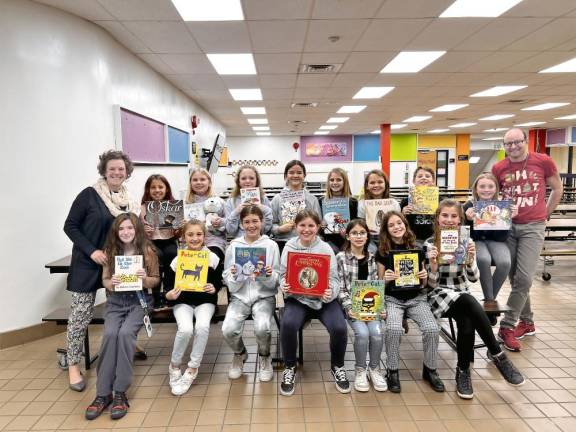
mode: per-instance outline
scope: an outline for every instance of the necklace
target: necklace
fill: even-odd
[[[522,172],[524,172],[528,161],[530,157],[530,153],[528,152],[526,157],[524,160],[520,173],[522,176]],[[514,179],[514,184],[511,189],[511,197],[514,201],[516,198],[516,179]],[[513,163],[509,157],[508,158],[509,166],[509,170],[512,171],[512,163]]]

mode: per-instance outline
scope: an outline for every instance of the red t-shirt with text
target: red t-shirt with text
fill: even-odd
[[[546,200],[546,179],[557,174],[556,165],[549,156],[539,153],[528,153],[528,159],[518,162],[512,162],[507,158],[499,162],[492,167],[492,172],[498,180],[503,199],[509,199],[514,201],[518,207],[518,214],[512,221],[517,224],[546,221],[547,217]]]

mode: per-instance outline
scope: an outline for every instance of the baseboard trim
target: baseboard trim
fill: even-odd
[[[16,330],[0,333],[0,350],[30,342],[64,332],[67,326],[59,326],[52,322],[46,322]]]

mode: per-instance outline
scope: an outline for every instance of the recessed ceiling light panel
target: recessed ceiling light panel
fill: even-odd
[[[505,85],[501,86],[496,86],[480,92],[470,95],[470,97],[495,97],[516,91],[520,90],[527,87],[526,85]]]
[[[403,120],[403,122],[410,123],[421,122],[429,119],[433,116],[428,116],[424,115],[422,116],[413,116]]]
[[[266,113],[265,107],[242,107],[240,108],[243,114],[248,115],[265,115]]]
[[[250,52],[246,54],[207,54],[207,57],[218,74],[223,75],[256,75],[256,69],[253,56]]]
[[[516,116],[513,114],[496,114],[494,115],[493,115],[485,117],[478,119],[481,121],[495,121],[510,118]]]
[[[446,51],[402,51],[379,72],[382,73],[416,73],[423,69],[446,53]]]
[[[174,6],[184,21],[233,21],[244,20],[244,17],[240,0],[197,0],[193,1],[189,0],[171,0]]]
[[[349,120],[349,117],[332,117],[328,119],[326,123],[343,123]]]
[[[394,89],[394,87],[362,87],[353,97],[353,99],[376,99],[382,97]]]
[[[568,105],[571,103],[563,102],[553,102],[551,103],[546,103],[533,106],[524,108],[522,108],[522,110],[527,111],[539,111],[552,109]]]
[[[538,72],[540,73],[565,73],[576,72],[576,58],[572,59],[564,62],[546,69]]]
[[[523,0],[456,0],[438,17],[443,18],[481,17],[498,17],[522,1]]]
[[[229,91],[234,100],[240,101],[257,100],[262,100],[262,95],[261,90],[257,88],[258,89],[229,89]]]
[[[430,112],[449,112],[453,111],[469,106],[469,104],[447,104],[435,108],[430,110]]]
[[[366,105],[355,105],[353,106],[343,106],[336,112],[339,114],[352,113],[356,113],[360,112],[366,108]]]

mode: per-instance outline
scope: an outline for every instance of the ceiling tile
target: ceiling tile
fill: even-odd
[[[175,74],[173,75],[169,75],[169,79],[174,82],[178,82],[181,86],[194,90],[223,90],[227,88],[219,75],[215,74]]]
[[[248,30],[246,22],[242,21],[228,21],[226,22],[191,22],[185,23],[190,32],[193,36],[200,47],[205,53],[247,53],[252,52],[251,44]]]
[[[310,18],[313,0],[243,0],[243,7],[246,20],[282,20],[305,19]]]
[[[324,53],[319,52],[309,53],[303,53],[301,59],[301,64],[343,64],[346,60],[349,55],[349,50],[344,52],[340,52]]]
[[[339,72],[351,73],[349,72],[364,72],[379,73],[380,71],[396,54],[395,52],[352,52]]]
[[[262,89],[263,98],[266,104],[268,100],[283,99],[291,99],[294,89]]]
[[[159,55],[153,54],[142,53],[137,55],[155,70],[159,73],[166,75],[173,74],[175,71],[160,59]]]
[[[545,52],[539,53],[530,57],[523,61],[511,65],[504,70],[508,72],[531,72],[535,73],[547,68],[571,59],[575,57],[575,52],[565,52],[549,51]]]
[[[558,17],[576,10],[576,5],[573,0],[557,0],[546,2],[544,6],[541,0],[523,0],[523,1],[505,13],[503,16],[508,17]]]
[[[431,19],[397,19],[395,20],[372,20],[365,32],[361,37],[355,47],[355,51],[384,51],[401,50],[425,28],[431,23]]]
[[[116,40],[134,53],[150,53],[150,49],[138,38],[134,35],[119,22],[115,21],[96,21],[97,24],[109,32]]]
[[[277,53],[275,54],[255,54],[254,56],[256,67],[258,74],[287,74],[297,73],[300,60],[300,54],[295,53],[293,54],[286,53],[286,54]]]
[[[526,51],[501,51],[486,55],[489,53],[484,52],[479,57],[475,63],[467,65],[461,70],[465,72],[501,72],[509,66],[513,65],[537,54],[536,52]]]
[[[469,36],[477,31],[488,23],[486,19],[476,18],[453,18],[449,19],[438,19],[434,20],[403,49],[408,50],[448,50],[458,45]]]
[[[572,39],[576,36],[575,27],[576,29],[576,18],[563,18],[555,20],[532,32],[527,36],[505,47],[508,50],[548,50],[553,48]]]
[[[314,20],[310,22],[304,48],[304,52],[348,51],[352,49],[370,22],[369,20]],[[332,36],[336,36],[340,38],[337,42],[333,42],[328,39]]]
[[[374,77],[374,73],[339,73],[333,80],[331,85],[335,87],[351,87],[359,89],[361,87],[367,82]]]
[[[449,51],[444,55],[427,67],[425,69],[426,73],[441,72],[459,72],[465,70],[467,66],[477,63],[481,63],[486,56],[488,56],[489,52],[467,51]]]
[[[223,81],[227,86],[229,88],[257,88],[259,84],[258,77],[255,75],[248,76],[230,75],[226,75],[221,77]]]
[[[385,0],[361,0],[363,1],[351,0],[346,1],[338,0],[315,0],[312,15],[312,19],[343,19],[366,18],[372,18]]]
[[[114,20],[114,16],[113,16],[95,0],[37,0],[37,2],[60,9],[88,20]]]
[[[181,17],[173,5],[171,1],[167,0],[157,1],[159,0],[98,0],[99,3],[118,20],[133,21],[143,20],[176,21],[181,21]]]
[[[298,87],[310,88],[315,87],[328,87],[334,79],[337,74],[327,73],[325,74],[298,74],[296,86]]]
[[[204,54],[160,54],[159,57],[178,74],[211,74],[216,72]]]
[[[296,84],[297,74],[265,74],[261,75],[258,75],[260,88],[265,89],[270,88],[293,88]]]
[[[454,0],[428,0],[424,1],[420,0],[387,0],[377,14],[377,18],[434,18],[439,16],[446,8],[452,4]]]
[[[254,53],[289,53],[300,52],[302,49],[306,32],[308,25],[307,21],[252,21],[248,23]]]
[[[123,21],[124,26],[137,37],[149,48],[156,53],[200,53],[200,49],[188,31],[183,22],[155,21]]]

